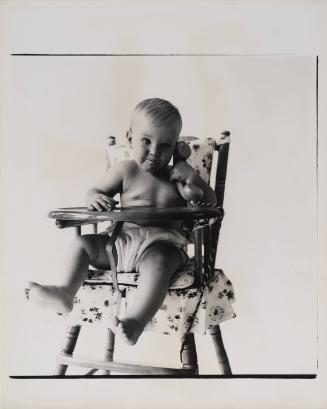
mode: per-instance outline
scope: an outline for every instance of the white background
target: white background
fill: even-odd
[[[5,367],[7,374],[47,373],[60,340],[62,328],[29,318],[20,300],[24,279],[51,280],[58,272],[61,256],[71,233],[56,230],[45,217],[47,209],[58,206],[79,204],[86,189],[102,174],[104,167],[103,141],[107,134],[124,135],[132,107],[143,97],[156,96],[170,98],[180,109],[184,120],[183,135],[211,136],[226,128],[232,131],[231,154],[225,205],[227,212],[221,236],[219,264],[233,281],[236,290],[238,318],[221,325],[234,373],[315,373],[316,367],[317,264],[315,154],[315,54],[319,54],[319,2],[309,8],[307,3],[271,7],[267,4],[254,12],[254,4],[224,2],[209,6],[208,2],[199,2],[183,24],[184,30],[179,30],[177,15],[184,7],[162,6],[159,21],[150,7],[119,8],[112,2],[93,3],[35,4],[18,3],[9,6],[6,2],[4,25],[7,41],[3,49],[2,116],[2,175],[4,227],[3,237],[5,300]],[[257,392],[255,402],[268,402],[275,408],[280,402],[264,388],[257,389],[258,384],[268,381],[202,380],[203,392],[224,389],[215,402],[223,407],[254,407],[245,384],[252,385]],[[174,52],[251,54],[272,53],[295,54],[299,56],[223,57],[9,57],[9,52],[80,52],[145,53]],[[317,394],[318,381],[269,381],[271,385],[278,387],[289,407],[320,407]],[[23,407],[23,401],[32,397],[41,381],[21,381],[20,385],[12,381],[7,385],[8,407]],[[201,396],[189,398],[191,381],[180,381],[178,390],[173,388],[174,381],[157,381],[157,387],[170,386],[167,402],[191,405],[202,401]],[[214,373],[213,353],[209,341],[200,336],[200,360],[206,373]],[[92,397],[73,396],[65,382],[67,405],[71,407],[74,399],[83,401],[86,408]],[[177,355],[171,340],[163,342],[155,338],[156,347]],[[42,407],[52,407],[53,401],[47,397],[49,389],[42,390]],[[225,393],[235,388],[244,396],[241,403]],[[313,392],[306,398],[294,399],[294,391],[305,393],[310,387]],[[143,389],[146,381],[131,381],[129,387]],[[152,338],[146,333],[144,350],[150,348]],[[109,404],[98,395],[97,406]],[[319,152],[324,148],[325,140],[320,137]],[[152,398],[147,401],[148,407],[157,407]],[[127,381],[111,381],[124,388]],[[101,381],[92,382],[92,388],[100,388]],[[320,73],[325,60],[320,56]],[[321,114],[320,127],[324,129],[324,119]],[[18,395],[12,392],[17,388],[23,392]],[[169,20],[170,30],[163,23]],[[142,19],[146,25],[135,24]],[[323,73],[319,81],[324,85]],[[7,217],[14,212],[15,219]],[[206,400],[207,407],[214,403]],[[293,29],[286,23],[291,20]]]

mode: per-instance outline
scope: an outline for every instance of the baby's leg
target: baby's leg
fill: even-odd
[[[26,290],[27,298],[43,307],[59,312],[66,313],[72,310],[73,306],[73,299],[84,280],[88,271],[89,263],[95,267],[107,269],[110,268],[108,256],[106,251],[107,235],[100,235],[91,234],[77,237],[72,243],[64,261],[64,265],[62,277],[62,281],[59,286],[45,285],[41,285],[30,281],[29,288]]]
[[[143,331],[145,326],[156,313],[163,301],[167,293],[171,279],[174,273],[180,268],[184,261],[180,250],[172,244],[161,242],[151,245],[143,256],[139,266],[140,277],[133,304],[128,309],[127,316],[120,321],[116,316],[113,321],[113,331],[119,335],[130,345],[135,344]]]

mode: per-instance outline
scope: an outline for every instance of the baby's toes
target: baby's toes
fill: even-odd
[[[25,297],[28,301],[30,298],[30,292],[31,290],[32,289],[28,288],[23,289],[25,290]]]
[[[26,281],[25,284],[24,292],[25,296],[26,299],[29,300],[31,299],[31,291],[36,288],[37,289],[41,286],[37,283],[30,281]]]
[[[128,336],[128,328],[126,328],[126,327],[121,321],[118,326],[118,329],[119,333],[124,340],[127,341],[129,339]]]
[[[123,335],[124,333],[125,335],[125,326],[121,323],[123,322],[119,322],[117,326],[117,329],[119,333]]]
[[[119,318],[118,320],[117,316],[113,316],[115,317],[112,317],[111,322],[112,326],[116,328],[118,327],[119,323]]]

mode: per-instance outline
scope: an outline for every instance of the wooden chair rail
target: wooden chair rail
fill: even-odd
[[[159,375],[172,375],[176,374],[181,375],[187,375],[194,374],[194,369],[180,368],[174,368],[154,366],[145,365],[141,363],[139,364],[131,364],[123,362],[114,361],[110,361],[106,362],[104,361],[91,359],[86,357],[81,357],[75,356],[68,354],[61,354],[57,356],[58,363],[69,366],[75,366],[89,368],[93,368],[125,373],[127,374],[131,374],[150,375],[154,374]]]

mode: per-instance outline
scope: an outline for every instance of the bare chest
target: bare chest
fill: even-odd
[[[138,174],[126,181],[121,198],[123,206],[145,206],[162,207],[179,206],[183,205],[183,200],[179,194],[175,183],[170,182],[168,179],[155,177],[154,175],[148,174]]]

